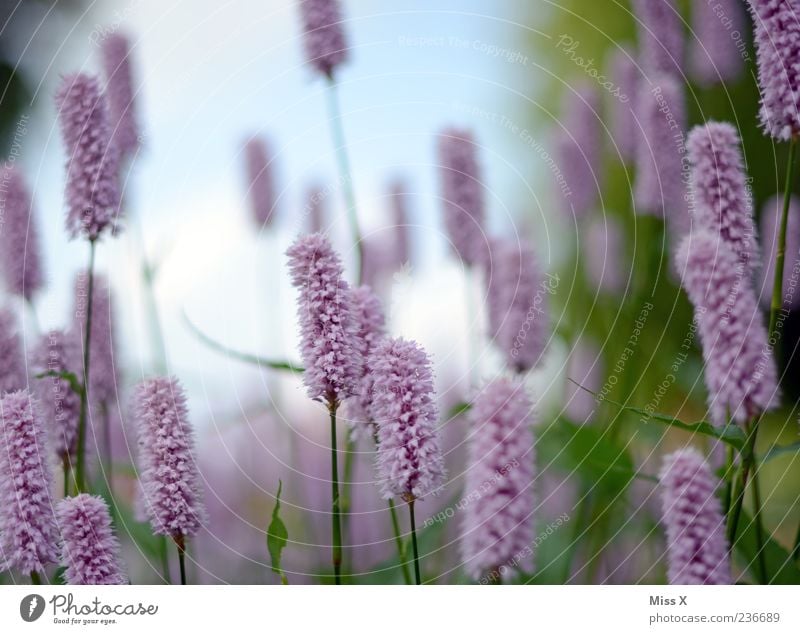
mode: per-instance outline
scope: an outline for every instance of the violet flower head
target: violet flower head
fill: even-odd
[[[516,371],[522,373],[538,366],[543,359],[546,346],[550,336],[549,313],[549,295],[555,292],[556,276],[546,276],[542,274],[531,246],[525,240],[507,238],[494,240],[486,270],[489,332],[494,344],[503,355],[507,364]]]
[[[800,3],[796,0],[747,0],[754,23],[754,37],[756,46],[758,73],[761,97],[760,120],[765,133],[780,141],[787,141],[800,135],[800,22],[798,18]]]
[[[0,308],[0,394],[26,388],[28,384],[26,366],[16,320],[13,312],[6,308]]]
[[[637,67],[635,53],[626,47],[615,49],[611,56],[609,73],[612,80],[619,90],[620,94],[614,97],[612,102],[611,123],[613,142],[623,161],[628,162],[635,160],[639,129],[635,114],[639,81],[639,71]]]
[[[717,482],[702,455],[695,448],[685,448],[665,457],[660,475],[663,514],[662,519],[667,537],[668,575],[669,583],[673,585],[724,585],[732,583],[724,519],[720,503],[716,496]]]
[[[378,344],[369,360],[374,385],[371,411],[378,430],[378,449],[377,466],[383,498],[400,497],[406,501],[419,499],[429,494],[437,493],[445,478],[444,460],[436,427],[438,414],[435,398],[431,364],[425,351],[414,341],[386,338]]]
[[[113,532],[109,509],[105,501],[100,497],[83,493],[75,497],[69,497],[60,501],[56,511],[57,519],[62,536],[61,565],[65,568],[64,579],[69,585],[122,585],[129,582],[121,567],[119,542]]]
[[[690,187],[693,219],[699,227],[720,235],[746,266],[754,270],[760,267],[760,255],[753,217],[752,197],[747,182],[740,145],[741,141],[735,128],[727,123],[710,122],[704,125],[693,128],[689,134],[686,145],[690,166]]]
[[[559,165],[564,166],[563,171],[567,189],[562,188],[564,195],[564,212],[579,221],[588,216],[596,206],[603,177],[601,168],[602,144],[600,116],[601,108],[601,99],[596,87],[588,82],[577,86],[576,92],[567,92],[567,100],[563,107],[564,111],[562,124],[563,128],[559,128],[555,149]]]
[[[0,542],[5,559],[1,569],[14,568],[27,575],[34,571],[42,573],[47,564],[57,562],[57,535],[52,506],[55,501],[51,499],[52,477],[48,455],[45,430],[30,393],[26,389],[7,393],[0,398],[0,514]]]
[[[675,0],[634,0],[633,7],[637,23],[638,36],[638,47],[641,52],[646,73],[669,73],[675,75],[682,75],[683,61],[684,37],[681,17],[675,5]]]
[[[327,223],[326,192],[320,185],[310,185],[306,190],[304,213],[308,217],[307,224],[309,233],[324,233]]]
[[[343,268],[339,257],[323,234],[311,234],[299,237],[287,251],[292,284],[299,290],[298,312],[301,340],[301,355],[304,366],[303,380],[310,398],[325,400],[330,407],[357,393],[362,363],[358,348],[355,342],[358,327],[353,308],[351,291],[343,277]]]
[[[195,535],[205,520],[205,508],[202,501],[200,477],[194,451],[194,432],[189,422],[184,390],[175,377],[158,377],[143,382],[136,387],[134,407],[138,426],[140,479],[142,490],[142,502],[155,534],[175,537]]]
[[[739,0],[715,0],[711,2],[705,0],[691,3],[692,11],[692,31],[689,55],[689,72],[693,79],[702,86],[709,86],[719,83],[734,81],[740,77],[744,68],[744,58],[739,50],[741,34],[746,32],[744,14]]]
[[[697,231],[685,237],[678,254],[679,267],[682,275],[682,284],[695,309],[695,320],[703,350],[709,409],[713,424],[720,427],[727,423],[727,414],[732,420],[742,423],[763,412],[777,406],[779,398],[776,367],[768,342],[767,332],[751,286],[749,272],[724,240],[709,231]]]
[[[303,25],[306,56],[309,63],[317,72],[331,78],[336,68],[347,60],[348,54],[347,44],[343,28],[341,9],[339,0],[299,0],[301,15]]]
[[[44,282],[42,269],[38,229],[34,217],[30,192],[21,173],[15,167],[2,167],[0,171],[0,217],[3,221],[0,231],[0,257],[5,285],[9,292],[29,300],[40,290]]]
[[[362,363],[359,373],[359,383],[356,396],[347,402],[347,417],[354,431],[358,437],[371,438],[374,434],[373,422],[370,410],[372,399],[374,380],[368,361],[372,352],[380,341],[386,334],[386,327],[384,311],[380,301],[369,286],[363,285],[352,290],[353,313],[357,326],[355,345],[358,349]]]
[[[97,79],[85,74],[72,74],[64,77],[56,96],[56,103],[60,120],[62,135],[68,158],[67,163],[66,199],[68,209],[66,221],[66,229],[73,238],[81,235],[91,240],[97,239],[106,228],[115,233],[118,227],[120,200],[118,173],[119,156],[116,148],[111,145],[111,131],[107,104]]]
[[[660,75],[652,78],[652,84],[645,81],[640,85],[638,100],[638,111],[643,133],[639,137],[637,156],[637,172],[634,195],[638,212],[664,218],[674,235],[683,236],[689,228],[690,222],[686,197],[687,189],[682,173],[687,119],[683,87],[678,81],[667,75]]]
[[[90,344],[89,390],[87,395],[93,404],[105,403],[109,405],[117,400],[119,377],[116,361],[115,336],[114,327],[115,323],[111,289],[105,277],[95,273],[94,277],[92,299],[92,314]],[[85,322],[87,313],[88,275],[82,271],[76,278],[74,337],[82,344],[85,333]],[[78,367],[80,375],[82,370],[82,358]]]
[[[409,230],[409,218],[408,205],[410,198],[408,193],[406,184],[400,180],[393,182],[390,188],[391,217],[394,228],[395,240],[394,250],[398,268],[410,261]]]
[[[535,472],[534,440],[532,430],[532,405],[522,385],[508,379],[499,379],[485,386],[475,400],[469,416],[472,431],[469,439],[468,462],[464,496],[471,501],[463,510],[461,554],[466,573],[478,581],[482,575],[495,571],[502,575],[507,570],[533,571],[533,556],[523,556],[535,539],[535,520],[533,511],[536,506],[534,488]]]
[[[487,241],[484,232],[485,213],[484,186],[478,156],[478,147],[470,131],[452,128],[441,131],[438,141],[438,153],[440,169],[440,185],[445,229],[456,253],[468,266],[482,263]]]
[[[36,394],[39,400],[39,408],[57,457],[61,460],[77,454],[78,425],[81,405],[80,398],[71,388],[68,380],[55,376],[39,379],[36,384]],[[35,374],[50,372],[58,373],[71,372],[80,377],[81,351],[77,338],[61,330],[52,330],[42,336],[33,352],[31,362]]]
[[[106,92],[109,108],[109,121],[112,143],[118,152],[120,160],[123,161],[135,155],[140,145],[140,132],[131,64],[130,43],[127,36],[117,31],[104,38],[101,45],[102,61],[106,83]]]
[[[800,305],[800,291],[797,287],[797,280],[800,275],[800,199],[791,196],[787,222],[784,271],[782,290],[782,303],[784,309],[792,309]],[[784,201],[782,195],[772,197],[763,205],[761,217],[761,235],[766,251],[763,257],[760,296],[761,306],[768,307],[771,303],[775,272],[775,252],[777,248],[779,223]]]
[[[266,140],[261,137],[254,136],[246,142],[244,150],[245,156],[248,193],[253,220],[259,228],[266,227],[271,223],[275,206],[275,193],[271,153]]]

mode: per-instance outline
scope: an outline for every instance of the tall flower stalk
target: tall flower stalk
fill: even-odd
[[[78,452],[75,473],[76,487],[79,492],[86,491],[85,460],[85,441],[88,412],[88,389],[89,381],[92,301],[96,242],[104,232],[116,233],[120,206],[120,196],[118,178],[118,150],[112,145],[108,108],[98,80],[84,73],[65,76],[56,95],[62,135],[68,155],[66,193],[67,206],[66,227],[72,238],[82,236],[89,241],[89,260],[87,271],[86,321],[83,336],[83,358],[81,404],[78,431]]]
[[[305,369],[303,379],[309,397],[325,404],[329,414],[331,434],[332,556],[335,584],[341,584],[342,552],[341,505],[339,481],[337,437],[337,411],[344,400],[357,394],[361,377],[360,373],[363,363],[360,349],[356,342],[358,334],[358,321],[350,287],[343,278],[343,269],[340,258],[323,234],[312,234],[299,237],[287,251],[292,284],[299,290],[298,312],[301,340],[301,355]]]

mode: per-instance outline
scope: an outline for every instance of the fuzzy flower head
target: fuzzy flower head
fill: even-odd
[[[478,147],[471,132],[458,129],[446,129],[439,135],[438,146],[444,224],[453,248],[458,256],[469,266],[482,262],[486,244],[486,239],[483,228],[485,219],[484,184],[477,154]]]
[[[43,572],[46,565],[57,561],[56,530],[51,499],[52,477],[48,455],[45,429],[31,396],[27,389],[7,393],[0,398],[0,512],[0,542],[5,559],[1,569],[15,569],[26,575],[32,572]]]
[[[740,77],[744,67],[744,59],[739,50],[737,39],[733,36],[746,32],[744,13],[739,0],[704,0],[691,3],[692,11],[692,34],[690,44],[689,69],[691,77],[702,86],[710,86],[720,82],[724,83],[734,81]]]
[[[563,106],[564,111],[562,125],[558,130],[555,149],[559,165],[566,167],[563,175],[568,189],[564,189],[564,213],[570,216],[568,221],[581,220],[589,215],[596,206],[602,180],[602,138],[600,133],[602,126],[600,121],[601,103],[600,96],[595,86],[588,83],[583,83],[577,87],[576,92],[567,92],[567,99]]]
[[[800,275],[800,199],[792,195],[788,213],[785,252],[784,272],[782,290],[782,304],[785,309],[792,309],[800,305],[800,291],[797,287],[797,280]],[[775,260],[778,238],[779,221],[784,203],[782,195],[773,197],[764,204],[761,215],[761,235],[766,251],[763,258],[760,298],[762,306],[768,307],[771,302],[774,282]]]
[[[26,366],[18,331],[17,322],[13,312],[6,308],[0,308],[0,396],[5,393],[25,388],[28,384]]]
[[[21,173],[15,167],[1,167],[0,172],[0,235],[0,263],[6,288],[9,292],[29,300],[40,290],[44,283],[37,226],[33,215],[31,195]]]
[[[752,197],[747,182],[740,145],[741,141],[734,127],[727,123],[710,122],[702,126],[697,126],[689,133],[686,146],[691,167],[690,182],[693,219],[697,226],[718,234],[740,258],[744,264],[754,270],[760,266],[760,256],[753,217]]]
[[[93,404],[104,403],[108,405],[117,401],[119,378],[117,369],[114,326],[115,324],[111,290],[106,278],[95,273],[92,292],[92,314],[90,340],[89,397]],[[88,275],[83,272],[76,277],[73,336],[82,344],[85,333],[85,324],[87,313]],[[82,359],[79,364],[79,375],[82,368]]]
[[[408,206],[410,198],[405,182],[397,180],[390,187],[391,215],[394,231],[395,244],[394,248],[396,263],[398,268],[410,261],[409,230],[409,217]]]
[[[109,108],[109,120],[112,142],[118,153],[121,161],[135,155],[140,145],[140,134],[130,58],[130,42],[126,35],[116,31],[103,39],[101,46],[102,62],[106,83],[106,92]]]
[[[357,324],[357,332],[355,343],[363,362],[359,372],[360,378],[357,394],[347,404],[348,419],[357,435],[369,438],[373,436],[373,422],[369,410],[372,399],[374,380],[368,361],[372,352],[380,341],[386,334],[386,327],[384,311],[380,301],[369,286],[363,285],[352,290],[352,298],[355,319]]]
[[[508,379],[499,379],[485,386],[475,400],[469,415],[471,430],[464,498],[470,500],[463,512],[461,554],[466,571],[475,580],[492,571],[500,574],[517,569],[527,572],[532,572],[534,562],[532,556],[524,556],[535,538],[535,519],[533,513],[536,503],[533,485],[535,478],[534,455],[534,440],[532,430],[532,405],[522,385]]]
[[[66,229],[73,238],[82,235],[91,240],[97,239],[105,229],[116,232],[120,205],[120,195],[118,179],[118,151],[111,144],[111,133],[107,104],[97,79],[85,74],[75,74],[64,77],[56,95],[56,103],[60,120],[62,136],[67,153],[66,201],[68,209],[66,221]]]
[[[760,119],[766,133],[779,141],[787,141],[800,135],[800,19],[800,3],[796,0],[748,0],[754,24],[758,74],[761,96]]]
[[[488,311],[490,336],[498,350],[503,354],[507,364],[521,374],[541,364],[550,335],[549,316],[549,295],[555,292],[556,277],[545,276],[541,272],[532,249],[528,243],[509,238],[493,241],[490,257],[486,267]]]
[[[413,341],[386,338],[379,343],[370,357],[369,363],[373,378],[373,396],[371,410],[378,432],[378,452],[377,465],[383,498],[401,497],[408,502],[439,491],[445,476],[444,460],[436,427],[438,414],[435,398],[431,364],[424,350]]]
[[[642,51],[643,62],[647,73],[670,73],[674,75],[682,74],[684,39],[682,21],[674,0],[634,0],[633,5],[639,36],[639,50]]]
[[[246,142],[244,150],[248,191],[253,219],[258,227],[262,228],[269,225],[272,219],[275,206],[275,193],[270,152],[266,140],[261,137],[254,136]]]
[[[61,564],[65,569],[64,578],[68,585],[122,585],[128,582],[120,563],[119,542],[113,531],[108,506],[102,498],[83,493],[75,497],[68,497],[60,501],[56,510],[58,524],[62,535]]]
[[[662,521],[666,531],[669,583],[673,585],[724,585],[732,583],[724,519],[719,501],[716,496],[717,481],[700,453],[695,448],[685,448],[665,457],[660,475],[663,514]]]
[[[194,453],[194,433],[189,422],[185,395],[182,387],[175,377],[159,377],[142,382],[136,389],[134,407],[138,427],[140,479],[143,505],[155,534],[176,537],[195,535],[205,520],[205,510],[201,497],[200,475]]]
[[[322,233],[300,236],[287,251],[292,284],[299,290],[298,311],[301,339],[301,355],[305,369],[303,377],[310,398],[324,400],[331,406],[357,393],[362,363],[356,341],[358,325],[353,310],[351,291],[343,278],[343,270],[340,259]]]
[[[614,101],[611,116],[611,125],[614,145],[621,158],[626,162],[635,160],[639,130],[635,114],[639,81],[639,70],[637,66],[635,53],[624,47],[615,49],[610,59],[610,75],[615,85],[619,88],[620,96]]]
[[[779,399],[776,368],[768,343],[767,332],[749,280],[749,272],[723,239],[708,231],[697,231],[685,237],[678,254],[683,286],[694,307],[696,324],[702,346],[705,363],[705,379],[712,422],[719,428],[727,423],[726,415],[741,423],[776,406]]]
[[[53,376],[40,379],[36,384],[36,393],[39,400],[39,409],[53,445],[56,456],[60,459],[76,455],[79,417],[80,413],[80,398],[71,388],[69,383],[66,379]],[[37,374],[52,372],[56,373],[71,372],[77,376],[80,376],[81,356],[80,344],[73,335],[58,330],[52,330],[42,336],[32,354],[32,371]]]
[[[299,0],[304,33],[306,55],[308,62],[317,72],[328,77],[332,77],[335,70],[338,66],[347,60],[348,52],[344,31],[339,0]]]
[[[639,138],[637,154],[637,173],[634,196],[638,212],[664,218],[675,235],[682,236],[690,226],[686,196],[687,190],[682,172],[687,119],[683,86],[671,76],[661,74],[652,78],[652,82],[642,81],[638,96],[638,112],[643,132]]]

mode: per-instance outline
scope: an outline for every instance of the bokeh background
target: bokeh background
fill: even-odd
[[[339,75],[342,108],[362,231],[378,251],[393,241],[390,185],[399,178],[406,186],[412,253],[409,264],[386,275],[380,288],[393,334],[416,339],[433,355],[450,479],[442,497],[424,502],[423,562],[428,580],[463,582],[458,556],[458,519],[431,520],[458,501],[463,483],[466,421],[459,411],[476,380],[497,374],[502,364],[484,337],[483,286],[452,254],[442,227],[435,134],[450,124],[473,129],[479,146],[491,235],[521,236],[533,242],[540,265],[560,280],[551,300],[552,332],[544,365],[527,378],[538,416],[537,525],[542,536],[533,583],[662,583],[666,576],[654,478],[662,452],[691,441],[712,452],[707,443],[620,411],[575,387],[570,378],[621,403],[641,407],[651,403],[691,327],[691,309],[667,265],[674,245],[650,220],[636,215],[631,193],[634,172],[620,160],[608,121],[614,102],[605,92],[591,124],[600,130],[604,155],[594,174],[599,193],[591,222],[606,238],[609,223],[622,227],[618,241],[599,240],[566,209],[552,163],[566,108],[591,78],[561,44],[567,35],[581,58],[602,73],[614,50],[636,43],[636,23],[628,3],[615,0],[403,2],[348,0],[344,7],[351,59]],[[4,154],[23,168],[32,188],[49,281],[35,308],[41,328],[60,327],[70,318],[74,274],[86,264],[86,244],[67,241],[63,227],[64,156],[52,96],[60,75],[74,71],[100,72],[98,41],[119,29],[131,38],[143,145],[126,179],[126,234],[100,245],[97,264],[113,285],[120,384],[114,489],[132,501],[135,444],[129,421],[129,387],[162,369],[142,281],[142,253],[158,265],[155,289],[169,370],[186,385],[212,522],[190,549],[194,581],[213,583],[274,583],[264,537],[281,479],[282,512],[290,533],[283,560],[291,582],[320,582],[330,554],[325,408],[307,401],[299,379],[232,359],[202,343],[185,320],[231,349],[297,361],[294,293],[286,276],[284,250],[307,227],[306,192],[313,183],[323,187],[327,229],[349,266],[354,260],[328,129],[325,86],[304,63],[298,10],[291,0],[74,2],[4,2],[0,11],[0,140]],[[757,207],[781,189],[786,148],[774,146],[756,126],[757,94],[749,29],[746,72],[738,82],[701,88],[685,77],[689,122],[728,119],[740,129]],[[388,517],[374,482],[371,451],[355,444],[349,491],[348,558],[355,583],[399,582]],[[800,515],[795,454],[786,454],[764,467],[765,522],[779,544],[790,547]],[[270,138],[278,192],[275,224],[256,227],[249,212],[242,145],[255,132]],[[793,355],[798,339],[798,318],[790,316],[781,351],[785,407],[767,418],[763,444],[796,442],[798,381]],[[695,344],[676,381],[657,397],[656,411],[700,421],[706,413],[701,358]],[[160,580],[159,547],[129,509],[119,520],[127,562],[137,583]],[[653,304],[631,359],[614,369],[647,303]],[[27,347],[37,331],[31,311],[19,305]],[[555,165],[568,179],[570,165]]]

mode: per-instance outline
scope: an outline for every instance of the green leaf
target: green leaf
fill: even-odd
[[[540,466],[554,463],[569,473],[577,473],[589,487],[598,487],[606,494],[613,497],[624,489],[637,474],[630,455],[626,449],[612,440],[606,430],[592,425],[578,425],[560,417],[540,434],[537,440],[537,459]],[[640,476],[650,480],[650,476]]]
[[[800,452],[800,441],[799,441],[786,445],[775,445],[768,450],[760,460],[763,463],[785,454]]]
[[[639,408],[626,406],[607,398],[601,398],[605,401],[617,407],[622,411],[635,414],[640,417],[645,424],[653,421],[694,433],[712,437],[732,446],[741,452],[746,444],[746,436],[743,430],[735,424],[731,424],[721,429],[717,428],[705,421],[688,423],[671,416],[655,412],[649,412]],[[580,388],[596,396],[596,394],[579,384],[574,383]]]
[[[764,552],[768,580],[770,584],[781,585],[795,585],[800,584],[800,571],[787,550],[786,550],[768,534],[765,535]],[[737,557],[742,565],[754,570],[758,564],[756,560],[758,552],[756,534],[756,526],[752,519],[746,512],[742,511],[739,523],[739,530],[736,541],[735,550]]]
[[[472,405],[467,402],[459,402],[454,405],[448,410],[447,415],[447,419],[452,419],[466,413],[471,409]]]
[[[57,372],[52,370],[44,372],[35,375],[35,378],[40,379],[52,377],[62,379],[67,381],[72,391],[79,396],[81,396],[83,392],[83,387],[76,374],[68,371],[63,371]]]
[[[288,585],[288,580],[281,567],[281,556],[283,548],[287,545],[288,532],[284,523],[280,517],[279,513],[280,509],[280,497],[282,489],[282,481],[279,480],[279,486],[276,498],[276,503],[273,510],[271,522],[267,531],[267,546],[272,562],[271,566],[274,573],[280,576],[282,584]]]

